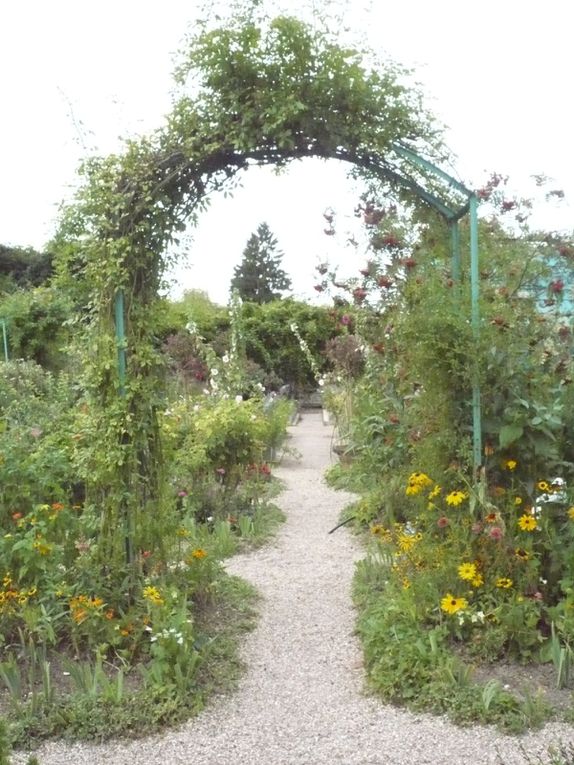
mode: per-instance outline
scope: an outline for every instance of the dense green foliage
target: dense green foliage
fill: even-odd
[[[53,253],[41,253],[31,248],[9,247],[5,245],[0,245],[0,292],[10,292],[19,288],[27,288],[40,286],[49,281],[53,274]]]

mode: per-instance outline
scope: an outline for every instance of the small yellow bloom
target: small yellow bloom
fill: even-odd
[[[505,577],[501,577],[496,580],[495,585],[498,588],[504,589],[508,589],[512,587],[513,583],[513,581],[509,578]]]
[[[526,561],[530,559],[530,553],[526,550],[522,548],[518,548],[514,549],[515,557],[519,559],[519,560]]]
[[[571,520],[574,520],[574,506],[572,507],[570,507],[567,512],[568,515]]]
[[[518,464],[516,460],[512,459],[509,459],[504,462],[504,468],[507,470],[512,471],[516,469],[517,465]]]
[[[155,605],[161,605],[165,602],[159,591],[156,587],[152,586],[146,586],[143,590],[143,597]]]
[[[417,540],[413,535],[402,534],[398,536],[397,544],[398,548],[403,552],[407,552],[416,544]]]
[[[527,531],[529,532],[535,530],[538,526],[537,520],[532,516],[527,514],[523,514],[518,520],[518,524],[521,530]]]
[[[431,491],[428,496],[428,499],[431,500],[435,498],[440,495],[441,491],[441,486],[437,484],[436,484]]]
[[[549,492],[551,487],[550,486],[547,481],[538,481],[537,486],[538,490],[544,492]]]
[[[477,575],[477,569],[475,564],[466,562],[458,566],[458,575],[460,579],[470,581],[474,580]]]
[[[515,496],[514,502],[515,506],[520,506],[523,502],[522,498],[518,496],[516,498]]]
[[[447,504],[451,506],[457,506],[461,504],[468,496],[466,492],[461,491],[453,491],[448,494],[445,499]]]
[[[479,571],[474,578],[471,581],[472,586],[476,588],[482,586],[484,583],[484,578],[483,576]]]
[[[202,559],[206,557],[207,553],[204,549],[200,548],[196,548],[198,549],[193,550],[191,554],[192,557],[196,559]]]
[[[456,598],[453,594],[448,593],[442,598],[440,606],[443,611],[449,614],[454,614],[461,610],[465,609],[468,605],[467,601],[464,597]]]

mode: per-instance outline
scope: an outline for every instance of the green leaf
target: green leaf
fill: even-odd
[[[499,439],[500,447],[504,448],[520,439],[523,434],[523,427],[515,424],[503,425],[499,433]]]

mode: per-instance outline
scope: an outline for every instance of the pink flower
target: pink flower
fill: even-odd
[[[442,516],[438,518],[437,522],[437,526],[440,528],[444,528],[448,526],[449,524],[449,520],[446,516]]]
[[[477,522],[472,525],[471,529],[472,533],[476,534],[480,534],[482,530],[482,524],[478,522]]]
[[[177,496],[180,497],[185,497],[187,496],[187,492],[183,490],[181,491],[179,491]]]
[[[490,529],[488,533],[490,538],[495,541],[500,541],[503,537],[503,532],[501,528],[497,526],[495,526]]]
[[[351,322],[351,318],[348,314],[344,314],[341,318],[341,323],[346,326],[350,324]]]
[[[216,469],[217,474],[221,475],[221,476],[225,475],[226,471],[225,468],[221,467],[220,467]]]

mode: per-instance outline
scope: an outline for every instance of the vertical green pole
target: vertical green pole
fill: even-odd
[[[116,292],[115,301],[115,324],[118,354],[118,366],[119,388],[120,396],[125,396],[126,368],[126,346],[124,312],[124,293],[121,289]]]
[[[1,320],[2,325],[3,343],[5,361],[8,362],[9,360],[8,345],[7,336],[6,319]]]
[[[118,358],[119,395],[123,398],[126,394],[126,358],[127,354],[125,330],[125,308],[124,293],[122,289],[118,289],[115,298],[115,323]],[[129,491],[129,479],[126,478],[126,495],[122,501],[122,512],[124,519],[125,539],[124,539],[126,562],[130,572],[128,589],[132,591],[135,573],[133,567],[135,558],[134,551],[134,545],[135,531],[134,526],[135,520],[126,498]]]
[[[478,477],[478,472],[482,463],[481,402],[478,362],[478,344],[480,337],[479,277],[478,221],[478,198],[472,193],[469,198],[471,281],[471,322],[474,340],[477,347],[474,361],[475,367],[473,375],[472,392],[473,426],[473,460],[475,472],[475,477]]]
[[[461,266],[460,243],[460,234],[458,222],[457,220],[451,220],[449,224],[451,233],[451,275],[454,282],[458,283],[461,279]]]

